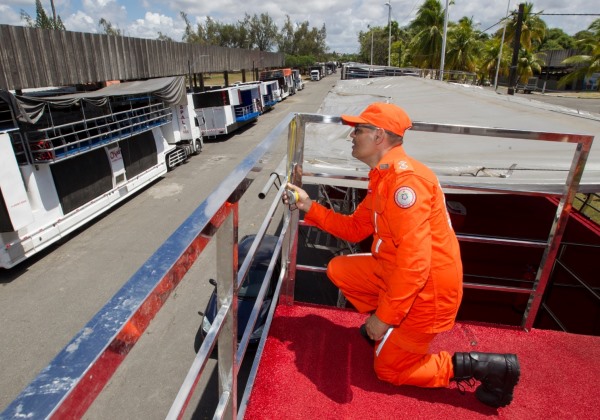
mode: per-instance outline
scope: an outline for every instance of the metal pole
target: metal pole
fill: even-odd
[[[514,95],[516,89],[517,79],[518,75],[517,74],[518,56],[520,48],[520,39],[522,28],[522,23],[524,11],[524,3],[520,3],[518,11],[517,22],[513,42],[513,54],[510,71],[509,82],[508,90],[507,91],[508,95]]]
[[[447,34],[448,16],[449,2],[450,1],[446,0],[446,4],[444,22],[443,38],[442,47],[441,57],[440,70],[440,81],[443,81],[443,77],[445,61],[446,42]]]
[[[390,66],[391,60],[391,11],[392,7],[390,1],[388,1],[385,5],[389,6],[388,15],[388,64],[386,65]]]
[[[373,29],[369,26],[371,25],[367,25],[368,28],[371,33],[371,43],[370,60],[370,64],[372,67],[373,63],[373,48],[374,44]]]
[[[498,81],[499,69],[500,66],[503,47],[505,36],[506,29],[508,21],[508,17],[510,5],[510,0],[508,0],[507,9],[506,13],[505,20],[501,42],[498,58],[497,66],[496,70],[494,86],[494,89],[497,90]]]
[[[374,37],[372,29],[371,32],[371,48],[370,61],[371,67],[373,64],[373,35]]]

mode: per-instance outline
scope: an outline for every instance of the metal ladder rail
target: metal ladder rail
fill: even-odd
[[[522,321],[522,327],[526,330],[531,329],[540,307],[564,232],[573,200],[577,191],[594,138],[590,135],[542,132],[509,129],[443,124],[435,124],[420,122],[413,122],[412,131],[419,131],[470,136],[510,138],[533,141],[567,142],[575,145],[570,167],[562,192],[558,194],[550,192],[537,191],[515,191],[508,186],[504,188],[492,187],[476,187],[456,183],[452,185],[442,185],[442,187],[501,193],[512,193],[547,196],[558,195],[560,199],[547,239],[544,243],[544,249],[542,258],[538,268],[532,289],[526,292],[520,289],[483,285],[472,285],[471,287],[501,291],[512,291],[528,293],[529,297]],[[341,123],[340,118],[315,114],[300,114],[298,118],[298,138],[295,142],[295,156],[303,156],[305,125],[309,123]],[[285,302],[293,302],[293,288],[284,288],[292,295],[285,296]],[[517,241],[526,246],[541,246],[535,241]],[[315,177],[326,177],[328,174],[311,174],[304,172],[304,175],[309,175]],[[302,171],[302,162],[294,161],[294,165],[299,165]],[[470,239],[489,241],[489,239],[472,238]],[[501,238],[494,241],[505,241]]]
[[[82,119],[60,125],[55,125],[34,131],[31,133],[43,133],[48,136],[43,141],[50,142],[47,147],[37,147],[33,146],[40,140],[31,135],[27,136],[27,141],[35,162],[54,162],[124,139],[151,129],[155,127],[169,123],[172,119],[172,111],[162,103],[158,103],[105,115],[91,118],[82,117]],[[108,121],[109,117],[114,121]]]
[[[576,285],[570,285],[554,282],[550,287],[565,287],[572,288],[574,287],[586,292],[600,309],[600,287],[594,287],[576,273],[574,268],[569,266],[564,256],[568,249],[573,247],[596,248],[600,248],[600,245],[585,244],[579,243],[563,242],[552,271],[553,277],[560,268],[571,278],[575,281]],[[549,295],[547,292],[541,305],[543,309],[548,315],[563,332],[576,333],[576,332],[568,329],[565,324],[560,318],[552,309],[548,301]]]

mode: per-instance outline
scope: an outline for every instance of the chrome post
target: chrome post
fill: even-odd
[[[237,290],[236,285],[238,257],[237,253],[238,211],[238,203],[232,203],[230,209],[230,213],[216,234],[217,244],[217,256],[216,260],[217,274],[217,310],[226,305],[230,305],[230,309],[227,314],[218,340],[218,360],[219,394],[228,396],[229,401],[223,414],[224,418],[235,418],[237,414],[237,376],[234,364],[237,350]]]
[[[571,166],[565,185],[550,232],[545,250],[543,255],[523,318],[522,327],[526,330],[530,330],[533,326],[543,298],[545,290],[556,260],[556,256],[559,249],[566,226],[573,201],[577,192],[579,185],[591,147],[593,139],[588,136],[580,136],[577,140],[576,147]]]

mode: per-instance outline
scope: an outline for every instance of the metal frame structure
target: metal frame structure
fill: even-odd
[[[340,117],[314,114],[289,114],[230,174],[146,262],[17,398],[0,414],[0,418],[42,418],[81,417],[92,403],[174,289],[213,237],[217,238],[219,250],[217,256],[219,307],[218,313],[166,418],[180,418],[186,407],[218,337],[220,399],[214,418],[242,418],[253,384],[275,308],[271,307],[241,403],[237,406],[237,374],[266,289],[262,289],[241,342],[237,345],[237,291],[247,273],[255,253],[280,204],[285,185],[281,186],[246,258],[237,271],[238,202],[262,167],[262,158],[276,143],[282,134],[288,131],[287,180],[300,186],[303,175],[325,177],[329,175],[302,173],[304,143],[308,124],[341,124]],[[530,329],[538,311],[561,241],[572,202],[578,187],[593,140],[593,136],[511,130],[491,128],[433,124],[415,122],[412,130],[452,134],[500,137],[539,141],[554,141],[574,143],[576,147],[571,166],[548,238],[546,242],[521,241],[463,236],[462,240],[515,244],[545,248],[533,289],[505,288],[473,284],[465,286],[529,294],[529,302],[522,324],[525,329]],[[284,211],[277,248],[265,276],[279,275],[275,297],[279,296],[281,304],[293,304],[296,269],[312,269],[296,266],[299,221],[298,211]],[[282,256],[281,273],[274,273],[275,260],[280,250]],[[461,188],[458,184],[449,188]]]

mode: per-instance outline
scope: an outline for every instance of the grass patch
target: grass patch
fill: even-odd
[[[577,193],[573,203],[573,208],[577,209],[581,213],[587,217],[591,220],[600,225],[600,194],[585,194]]]
[[[208,73],[204,75],[204,84],[207,86],[223,86],[225,83],[225,81],[223,73]],[[243,81],[241,72],[229,72],[228,75],[229,86],[237,82],[241,82]],[[254,81],[253,75],[251,71],[246,73],[246,82]]]

